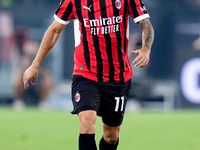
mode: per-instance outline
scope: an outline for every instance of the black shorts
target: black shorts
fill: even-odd
[[[103,83],[99,83],[92,80],[90,80],[78,75],[74,75],[73,77],[72,90],[72,100],[74,108],[74,109],[71,114],[77,114],[81,112],[81,111],[92,110],[96,111],[98,116],[101,116],[102,118],[103,123],[109,126],[113,126],[115,127],[121,125],[122,123],[125,111],[127,100],[131,85],[131,80],[128,81],[124,83],[116,83],[118,82],[110,83],[111,82]]]

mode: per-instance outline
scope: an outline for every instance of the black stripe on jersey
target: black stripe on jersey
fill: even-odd
[[[121,33],[119,32],[115,32],[117,39],[117,49],[118,59],[120,66],[120,72],[119,76],[120,82],[124,82],[124,78],[123,74],[124,70],[124,63],[122,55],[121,40]],[[119,16],[119,9],[116,8],[115,4],[115,0],[112,0],[113,12],[114,16]]]
[[[75,0],[76,11],[78,18],[82,25],[81,24],[82,29],[83,39],[84,55],[84,57],[87,67],[87,68],[90,72],[90,56],[88,44],[86,30],[84,26],[84,24],[82,16],[81,7],[81,0]]]
[[[93,37],[93,41],[94,45],[93,43],[95,50],[96,57],[97,63],[97,78],[98,82],[103,82],[103,62],[101,57],[101,53],[99,43],[99,37],[94,35],[92,35]],[[93,1],[89,0],[87,0],[87,3],[88,7],[91,6],[91,10],[95,10],[94,9]],[[89,13],[89,20],[91,20],[95,19],[94,11],[90,12]],[[89,3],[93,2],[92,3],[92,4]],[[95,28],[97,27],[92,27]]]
[[[136,8],[137,8],[135,1],[136,0],[130,0],[131,9],[134,17],[135,17],[135,18],[139,16],[139,14]]]
[[[67,12],[71,12],[73,8],[71,1],[68,6],[65,10],[65,12],[64,12],[62,17],[60,18],[63,20],[67,20],[70,14],[70,13]]]
[[[109,34],[104,34],[104,36],[106,44],[106,49],[109,65],[109,81],[114,81],[115,68],[114,67],[112,53],[111,38]],[[106,4],[105,0],[99,0],[100,3],[101,13],[102,18],[107,18],[107,15]]]

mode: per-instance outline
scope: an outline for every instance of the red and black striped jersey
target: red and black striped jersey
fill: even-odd
[[[58,9],[55,13],[54,18],[59,22],[63,24],[67,25],[70,20],[74,19],[75,48],[74,57],[74,62],[75,62],[73,74],[77,74],[92,80],[99,82],[108,82],[112,81],[119,82],[125,82],[129,80],[133,75],[131,65],[128,56],[128,38],[129,34],[128,25],[128,14],[133,18],[134,22],[138,22],[145,18],[149,18],[146,8],[141,0],[62,0]]]

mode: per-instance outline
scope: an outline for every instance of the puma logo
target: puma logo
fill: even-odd
[[[91,9],[90,9],[92,5],[88,6],[90,7],[84,6],[82,7],[89,10],[88,11],[92,12],[91,11]]]

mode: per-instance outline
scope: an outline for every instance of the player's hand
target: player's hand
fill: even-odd
[[[150,49],[146,48],[143,48],[138,50],[132,51],[132,53],[137,55],[138,56],[134,59],[133,63],[134,63],[136,68],[139,68],[144,67],[148,64],[150,55]]]
[[[25,89],[29,86],[28,83],[30,79],[31,81],[31,83],[34,84],[38,75],[38,68],[31,65],[25,72],[23,77],[24,89]]]

